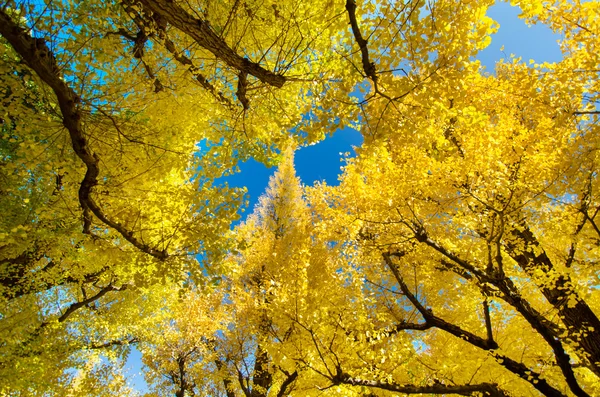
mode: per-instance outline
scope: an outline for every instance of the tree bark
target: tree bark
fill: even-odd
[[[508,253],[517,263],[532,279],[536,280],[535,271],[540,270],[547,274],[552,273],[556,275],[551,286],[547,283],[537,285],[545,297],[558,311],[561,319],[569,331],[569,339],[580,346],[584,354],[578,353],[587,363],[587,367],[600,377],[600,320],[584,300],[574,291],[572,281],[568,275],[557,271],[552,262],[540,245],[539,242],[529,228],[525,227],[524,229],[513,229],[511,233],[515,241],[506,245]]]
[[[236,69],[241,73],[246,73],[252,75],[261,81],[275,87],[280,88],[285,84],[286,80],[284,76],[274,73],[264,68],[257,63],[251,61],[247,58],[241,56],[228,46],[226,42],[214,32],[210,26],[209,22],[192,15],[174,1],[164,0],[140,0],[144,7],[148,10],[195,40],[199,45],[207,50],[231,67]]]
[[[92,196],[92,191],[97,184],[100,173],[100,163],[99,158],[90,148],[86,137],[83,131],[83,113],[80,108],[82,100],[62,78],[54,55],[47,45],[44,39],[32,37],[25,29],[20,26],[4,11],[0,9],[0,33],[10,44],[21,58],[53,91],[56,96],[63,118],[63,124],[69,133],[74,152],[86,166],[86,173],[80,185],[78,195],[84,216],[84,233],[90,234],[91,221],[91,212],[106,225],[115,230],[126,240],[140,250],[160,260],[166,260],[168,256],[166,251],[153,248],[145,244],[134,236],[132,232],[119,223],[108,218]]]

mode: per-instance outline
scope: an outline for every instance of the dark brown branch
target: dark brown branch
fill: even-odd
[[[189,375],[186,369],[186,364],[189,358],[189,357],[198,349],[194,347],[193,349],[185,353],[181,352],[177,355],[176,359],[177,365],[177,372],[172,371],[169,373],[170,377],[173,382],[178,388],[175,392],[175,397],[184,397],[188,395],[194,396],[195,395],[194,391],[195,383],[189,380]]]
[[[246,397],[250,397],[250,392],[249,387],[246,383],[246,379],[239,368],[237,369],[238,381],[238,382],[243,392]]]
[[[132,49],[133,57],[141,62],[148,76],[153,82],[156,93],[164,90],[164,87],[160,80],[156,77],[151,67],[147,64],[143,58],[145,50],[145,45],[149,38],[142,27],[139,27],[138,33],[134,36],[122,28],[121,28],[115,32],[108,32],[105,36],[114,35],[118,35],[123,37],[134,44]]]
[[[255,361],[252,376],[252,380],[253,386],[250,392],[250,397],[266,397],[268,391],[272,385],[273,377],[272,373],[269,370],[270,358],[267,351],[258,343],[255,353]]]
[[[367,46],[368,42],[362,35],[358,23],[356,16],[356,0],[346,0],[346,9],[349,16],[351,28],[355,39],[360,48],[363,69],[365,74],[373,83],[374,92],[387,100],[391,103],[404,97],[404,95],[396,98],[391,98],[380,90],[378,84],[378,78],[376,70],[375,63],[370,60],[368,48]]]
[[[558,311],[561,319],[569,331],[575,335],[569,338],[581,346],[590,358],[586,360],[589,369],[593,371],[596,375],[600,376],[600,333],[596,331],[600,329],[600,320],[585,301],[574,290],[573,283],[568,274],[558,272],[530,229],[526,228],[513,228],[510,236],[515,240],[506,244],[506,248],[509,254],[526,273],[535,280],[535,270],[542,270],[545,274],[554,273],[552,286],[544,282],[537,284],[545,297]]]
[[[157,78],[149,65],[142,59],[140,59],[141,62],[148,76],[153,82],[155,88],[154,91],[156,93],[160,92],[164,90],[164,87],[161,81]]]
[[[235,393],[233,389],[233,383],[231,379],[227,376],[223,376],[223,383],[227,396],[228,397],[235,397]],[[225,367],[224,363],[219,359],[215,359],[214,361],[218,371],[222,371]]]
[[[282,76],[265,69],[257,63],[251,61],[247,58],[241,56],[228,46],[226,42],[214,32],[207,21],[193,16],[175,2],[164,0],[141,0],[142,5],[156,17],[169,23],[192,38],[202,47],[210,52],[229,66],[235,69],[239,72],[244,72],[254,76],[261,81],[272,86],[279,88],[285,84],[286,78]]]
[[[550,333],[556,337],[559,333],[558,327],[554,324],[546,319],[538,312],[533,309],[529,303],[521,298],[515,286],[509,278],[502,277],[498,274],[489,274],[480,270],[474,265],[462,259],[455,254],[428,237],[424,229],[415,227],[415,236],[417,240],[432,248],[451,261],[442,260],[444,266],[450,268],[458,274],[470,280],[472,276],[475,276],[480,284],[486,286],[484,289],[486,293],[495,291],[489,288],[493,285],[498,288],[503,285],[505,293],[499,297],[512,305],[516,298],[519,303],[526,311],[546,328]]]
[[[167,35],[165,31],[159,31],[159,35],[163,41],[166,49],[172,54],[176,61],[183,65],[188,66],[188,70],[200,85],[214,96],[217,100],[230,109],[234,109],[233,103],[214,87],[200,71],[198,67],[193,64],[192,60],[177,50],[174,43]]]
[[[178,383],[179,388],[175,393],[175,397],[184,397],[187,390],[187,383],[185,377],[186,373],[185,368],[185,358],[181,356],[180,355],[177,359],[178,368],[179,374],[179,385]]]
[[[566,382],[573,393],[579,397],[588,397],[588,394],[582,390],[578,383],[570,363],[571,359],[565,350],[560,339],[555,336],[555,332],[540,320],[544,318],[536,311],[519,295],[514,292],[514,288],[509,286],[508,279],[496,283],[502,293],[502,298],[508,303],[516,309],[547,343],[552,348],[557,363],[562,372]]]
[[[393,325],[377,331],[375,335],[365,336],[365,340],[369,343],[377,342],[381,337],[387,337],[395,335],[405,330],[413,330],[424,331],[433,328],[433,324],[427,322],[419,323],[413,323],[402,320],[398,323]],[[360,339],[357,335],[354,338],[355,341],[359,341]],[[350,335],[352,332],[348,330],[345,334]]]
[[[106,32],[105,37],[111,36],[112,35],[116,35],[121,36],[128,40],[128,41],[135,42],[136,38],[136,36],[131,35],[128,31],[123,28],[121,28],[116,31]]]
[[[111,284],[108,284],[106,287],[102,288],[94,295],[81,301],[76,302],[70,305],[62,315],[56,320],[60,323],[65,321],[74,313],[78,310],[98,300],[108,293],[112,291],[121,291],[126,289],[128,285],[124,285],[119,288],[115,287]],[[44,329],[53,323],[52,321],[44,322],[27,337],[22,343],[23,347],[27,345],[37,337],[41,334]]]
[[[348,13],[352,32],[361,52],[362,63],[363,69],[367,77],[369,77],[375,85],[378,79],[374,62],[370,60],[368,48],[367,46],[368,42],[363,37],[360,30],[356,16],[356,0],[347,0],[345,7]]]
[[[129,339],[125,340],[114,340],[102,343],[93,343],[86,348],[93,350],[102,349],[114,346],[125,346],[138,343],[139,339],[134,337],[134,338]]]
[[[391,382],[367,380],[352,377],[345,372],[339,372],[331,381],[336,385],[343,384],[355,386],[362,386],[400,393],[409,394],[456,394],[466,396],[471,396],[477,393],[487,397],[508,397],[509,395],[495,384],[489,383],[485,383],[470,385],[447,385],[439,383],[425,386],[421,386],[391,383]]]
[[[494,341],[492,327],[490,312],[489,305],[488,303],[487,298],[483,301],[483,309],[484,313],[485,325],[487,336],[488,341],[491,343]]]
[[[600,114],[600,111],[577,111],[573,112],[573,115],[595,115]]]
[[[497,354],[494,350],[498,348],[497,343],[492,339],[484,339],[442,319],[434,315],[432,311],[423,306],[412,293],[404,281],[396,265],[392,260],[392,256],[399,256],[391,253],[387,253],[382,256],[386,264],[393,274],[403,292],[425,319],[425,324],[406,324],[406,329],[425,330],[434,327],[438,328],[455,336],[485,351],[489,351],[496,359],[499,364],[515,374],[526,380],[535,388],[547,396],[558,397],[564,397],[565,395],[550,385],[542,378],[540,374],[530,369],[523,364],[515,361],[508,357]]]
[[[460,158],[464,158],[464,152],[460,143],[456,137],[455,132],[454,124],[455,124],[457,120],[454,116],[453,118],[451,118],[449,122],[449,126],[444,130],[444,137],[449,140],[450,140],[453,145],[457,148]]]
[[[145,45],[148,40],[148,36],[144,33],[144,30],[140,29],[134,39],[133,54],[134,58],[138,59],[142,59],[142,58],[144,54],[144,49]]]
[[[176,49],[174,42],[169,38],[166,30],[167,26],[163,19],[158,14],[151,17],[142,18],[138,12],[129,1],[124,1],[123,6],[127,13],[131,16],[142,33],[147,30],[157,32],[150,35],[157,37],[161,40],[167,50],[172,54],[176,61],[185,66],[188,66],[188,70],[199,84],[208,91],[220,102],[226,106],[231,110],[235,110],[233,103],[214,87],[202,73],[200,69],[195,65],[191,59]],[[241,71],[238,86],[243,85],[243,93],[237,95],[245,110],[249,108],[245,92],[247,72]],[[115,33],[134,40],[136,45],[138,45],[139,40],[127,33],[123,34],[121,29]],[[135,48],[134,46],[134,57],[137,58]],[[148,71],[148,66],[144,64]],[[147,72],[151,75],[151,72]]]
[[[97,281],[100,275],[109,268],[105,267],[96,272],[91,273],[79,278],[68,276],[60,277],[52,281],[48,281],[42,276],[40,283],[34,283],[30,274],[23,274],[20,279],[0,277],[0,284],[6,287],[7,291],[3,292],[2,296],[7,299],[15,299],[23,296],[47,291],[55,287],[63,286],[68,283],[73,284],[79,284],[77,283],[88,284]],[[35,272],[34,277],[39,273],[43,274],[55,267],[57,263],[56,261],[51,261],[40,270]]]
[[[456,266],[451,262],[443,258],[440,261],[440,265],[435,268],[441,271],[449,271],[454,273],[468,281],[472,281],[474,278],[474,276],[466,270],[460,267]]]
[[[584,214],[586,218],[590,223],[597,234],[600,236],[600,229],[597,225],[594,220],[594,217],[590,217],[589,214],[585,213]]]
[[[400,288],[411,303],[421,314],[429,327],[435,327],[439,328],[456,336],[483,350],[490,350],[497,349],[499,345],[494,341],[489,341],[461,328],[438,317],[433,314],[432,310],[424,307],[410,290],[404,281],[396,264],[394,264],[389,254],[383,254],[384,260],[398,283]],[[422,326],[424,330],[428,327]]]
[[[413,225],[415,234],[417,240],[431,247],[464,269],[475,275],[481,282],[488,283],[498,288],[501,292],[500,297],[516,309],[544,339],[553,350],[557,363],[563,374],[568,385],[575,395],[580,396],[587,396],[587,393],[582,390],[577,381],[570,363],[570,357],[565,351],[561,341],[558,337],[556,326],[547,320],[539,313],[526,301],[521,297],[516,288],[510,279],[499,275],[489,276],[470,264],[460,258],[429,238],[423,228],[418,224]],[[536,389],[540,390],[540,384],[531,382]],[[450,332],[452,331],[438,326],[440,328]]]
[[[84,233],[91,234],[90,230],[92,221],[90,211],[106,225],[115,230],[128,241],[138,249],[160,260],[165,260],[168,256],[167,252],[155,249],[143,243],[132,235],[134,234],[119,223],[108,218],[92,196],[92,191],[97,184],[100,172],[99,163],[99,158],[90,148],[84,133],[82,122],[83,115],[80,109],[81,99],[66,82],[62,79],[54,56],[46,44],[44,39],[31,37],[27,31],[16,23],[12,19],[6,12],[0,10],[0,33],[11,45],[24,61],[55,93],[63,118],[63,124],[68,131],[71,139],[73,149],[76,154],[86,166],[87,170],[79,188],[79,200],[84,216]]]
[[[523,312],[527,312],[527,318],[539,324],[551,335],[556,339],[560,332],[558,327],[534,309],[526,300],[522,299],[514,283],[508,277],[502,277],[498,274],[489,274],[480,270],[476,266],[464,260],[429,237],[423,228],[415,225],[414,231],[416,239],[421,242],[432,248],[445,257],[441,262],[444,266],[469,280],[474,276],[485,293],[490,293],[497,292],[500,288],[502,292],[499,297],[514,307],[519,306]],[[390,253],[391,257],[398,254]],[[493,285],[497,289],[492,289]]]
[[[542,378],[540,374],[532,370],[523,364],[505,356],[497,354],[494,350],[488,349],[482,349],[489,352],[499,364],[511,372],[526,380],[546,396],[557,397],[566,397],[562,393],[548,384],[546,380]],[[398,324],[390,331],[384,331],[390,334],[396,333],[403,330],[418,330],[422,331],[434,328],[433,324],[427,322],[418,324],[403,322]],[[443,328],[437,327],[445,331]]]
[[[243,72],[241,72],[238,77],[238,84],[237,88],[236,95],[238,99],[242,105],[244,110],[248,110],[249,108],[249,101],[246,95],[247,89],[247,73]]]
[[[415,223],[413,231],[416,239],[420,242],[425,244],[441,254],[445,257],[458,265],[465,271],[478,278],[478,280],[485,281],[490,281],[489,276],[479,269],[471,264],[463,260],[455,254],[443,247],[436,242],[431,240],[423,228]]]
[[[81,308],[90,304],[91,303],[96,301],[105,295],[109,292],[114,291],[122,291],[128,288],[126,284],[119,288],[114,287],[111,283],[94,295],[88,298],[78,302],[71,304],[63,314],[58,318],[57,322],[63,322],[70,317],[73,313]],[[47,322],[43,324],[48,324]]]
[[[297,378],[298,377],[298,373],[299,372],[295,371],[292,373],[286,373],[286,379],[283,381],[279,391],[277,395],[277,397],[283,397],[289,394],[290,390],[289,390],[294,382]]]
[[[449,140],[450,140],[452,144],[456,147],[461,158],[464,158],[464,152],[455,134],[455,125],[457,121],[457,117],[452,117],[449,121],[448,125],[444,131],[444,137]],[[452,109],[455,101],[451,98],[449,108]]]
[[[574,260],[576,248],[576,244],[575,243],[571,243],[569,250],[569,252],[567,258],[565,262],[565,266],[566,268],[570,268],[572,265]]]

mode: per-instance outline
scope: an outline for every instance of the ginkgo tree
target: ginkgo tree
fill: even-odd
[[[544,23],[561,36],[562,62],[529,64],[513,57],[497,64],[494,74],[486,74],[474,56],[489,43],[497,25],[486,13],[493,1],[358,1],[304,2],[122,0],[118,2],[0,2],[1,137],[0,202],[5,213],[0,222],[0,393],[9,395],[88,394],[124,395],[130,392],[120,371],[129,345],[137,344],[156,395],[392,395],[396,394],[589,396],[599,394],[600,358],[597,249],[599,238],[597,181],[598,111],[598,3],[529,0],[514,2],[528,23]],[[294,173],[292,155],[283,149],[317,141],[341,126],[358,127],[365,138],[356,158],[348,161],[338,186],[301,187]],[[220,178],[236,171],[238,162],[250,158],[281,166],[254,214],[231,232],[244,191],[228,188]]]
[[[284,363],[277,357],[277,349],[273,347],[273,339],[288,341],[293,332],[289,318],[304,310],[308,284],[306,275],[312,243],[309,231],[310,214],[302,195],[302,188],[293,168],[293,151],[289,147],[276,173],[272,176],[265,194],[260,198],[255,210],[231,237],[236,248],[225,258],[222,266],[226,275],[219,279],[217,285],[203,285],[189,291],[170,307],[177,308],[170,311],[157,326],[157,338],[145,338],[141,346],[149,369],[147,377],[157,391],[171,389],[178,395],[218,395],[256,397],[271,395],[287,395],[298,388],[297,381],[303,366],[290,360]],[[213,326],[198,323],[209,321]]]
[[[69,384],[71,370],[91,368],[82,364],[96,351],[115,351],[139,340],[135,333],[134,321],[148,294],[161,294],[157,283],[178,283],[220,270],[203,266],[199,258],[218,257],[225,249],[223,238],[242,201],[242,191],[215,184],[215,180],[236,170],[236,162],[252,157],[269,164],[275,158],[279,146],[318,101],[331,95],[329,83],[341,65],[328,49],[332,41],[320,33],[326,29],[341,30],[342,21],[331,17],[332,8],[305,8],[300,2],[273,7],[258,3],[176,4],[169,2],[4,2],[0,3],[2,170],[0,197],[4,213],[0,235],[0,286],[2,322],[0,375],[3,392],[42,393]],[[324,133],[294,136],[300,141],[320,139]]]
[[[588,396],[598,394],[598,295],[596,197],[598,129],[596,53],[598,4],[523,2],[519,3],[530,22],[544,21],[566,37],[562,44],[563,62],[525,65],[519,58],[498,63],[495,76],[483,75],[477,62],[463,62],[459,75],[437,71],[428,83],[409,92],[394,89],[376,74],[377,69],[389,71],[389,65],[368,62],[371,49],[362,41],[358,24],[353,29],[363,57],[364,72],[372,81],[369,100],[364,103],[368,141],[346,168],[339,188],[315,188],[311,194],[329,216],[330,239],[345,242],[349,268],[364,285],[362,302],[369,302],[367,339],[392,340],[408,332],[422,352],[406,372],[414,375],[420,366],[430,375],[428,393],[445,393],[445,388],[463,383],[493,382],[505,391],[497,393]],[[328,371],[338,383],[409,393],[420,390],[409,390],[389,368],[388,347],[364,362],[365,368],[346,369],[341,355],[331,350]],[[341,324],[348,333],[360,334],[364,329],[351,323]],[[391,360],[396,368],[410,359],[405,353],[404,359]]]
[[[359,107],[364,115],[365,143],[345,170],[339,187],[318,186],[307,191],[314,224],[307,263],[307,275],[289,274],[281,284],[276,276],[271,278],[274,292],[267,305],[279,315],[270,317],[270,329],[262,330],[274,366],[292,362],[303,367],[296,381],[299,396],[320,393],[347,395],[419,394],[589,396],[598,394],[598,291],[596,204],[597,100],[597,56],[592,50],[597,42],[597,5],[525,3],[520,4],[529,22],[543,21],[564,35],[562,62],[525,65],[519,58],[498,63],[494,76],[482,74],[479,64],[468,60],[468,51],[476,51],[480,42],[462,46],[463,59],[416,53],[406,67],[424,71],[420,81],[406,88],[407,80],[388,71],[400,59],[381,57],[376,43],[371,47],[363,35],[374,36],[354,17],[357,5],[349,1],[346,6],[364,74],[370,79],[370,87]],[[245,248],[242,258],[250,270],[255,260],[263,266],[279,257],[278,250]],[[304,282],[308,285],[301,309],[288,299],[296,284]],[[294,262],[284,255],[276,269],[292,269]],[[294,245],[297,255],[305,251],[300,245]],[[467,37],[478,30],[464,29]],[[310,280],[311,270],[319,276]],[[246,235],[243,226],[236,233]]]

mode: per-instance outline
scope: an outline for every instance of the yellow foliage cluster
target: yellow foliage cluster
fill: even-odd
[[[131,345],[141,353],[150,395],[253,397],[330,395],[337,396],[442,395],[501,396],[592,396],[600,394],[599,245],[599,81],[599,2],[514,0],[527,24],[545,24],[561,37],[562,61],[551,64],[512,58],[498,63],[493,74],[485,73],[475,56],[489,44],[498,24],[486,14],[493,1],[449,0],[286,1],[95,1],[0,2],[0,294],[0,395],[135,395],[122,373]],[[347,126],[358,128],[365,139],[355,158],[348,159],[338,186],[303,186],[294,171],[293,151]],[[229,188],[220,178],[238,172],[238,163],[251,158],[279,167],[251,216],[232,230],[245,190]]]

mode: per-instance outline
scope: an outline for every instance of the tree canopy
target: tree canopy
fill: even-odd
[[[134,396],[123,367],[132,348],[141,353],[149,396],[224,396],[229,397],[446,395],[487,396],[600,396],[600,228],[595,219],[600,211],[600,82],[600,2],[523,0],[511,2],[528,24],[544,24],[561,37],[562,60],[552,63],[511,57],[498,62],[493,72],[486,71],[476,58],[499,26],[486,14],[493,1],[450,0],[284,1],[225,0],[0,1],[0,366],[0,395]],[[354,158],[347,158],[338,185],[303,185],[294,170],[294,150],[324,139],[340,128],[357,128],[365,139]],[[244,191],[223,182],[250,158],[278,168],[251,215],[233,227],[246,200]]]

